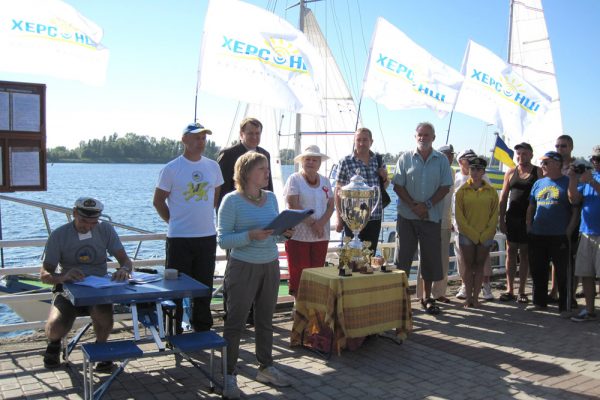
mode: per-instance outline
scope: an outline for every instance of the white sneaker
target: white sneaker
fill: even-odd
[[[466,289],[464,285],[461,285],[460,289],[459,290],[456,295],[456,298],[463,300],[466,299]]]
[[[281,387],[285,387],[291,385],[288,379],[278,369],[273,366],[270,366],[258,371],[256,378],[256,380],[262,383],[270,383],[276,386]]]
[[[238,386],[237,385],[237,377],[234,375],[226,375],[225,378],[226,384],[226,388],[224,388],[222,396],[225,398],[230,399],[239,399],[240,397],[240,390]]]
[[[584,307],[577,316],[572,316],[570,319],[575,322],[581,322],[594,321],[598,318],[597,317],[595,313],[589,313]]]
[[[490,301],[495,299],[493,295],[490,283],[484,283],[482,287],[482,291],[483,299],[487,301]]]

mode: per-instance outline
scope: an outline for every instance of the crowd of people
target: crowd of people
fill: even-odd
[[[168,224],[165,266],[184,272],[212,289],[217,245],[226,251],[227,261],[224,283],[224,305],[226,312],[223,335],[227,342],[227,398],[240,398],[236,377],[240,338],[250,313],[255,329],[256,355],[259,366],[256,380],[278,386],[289,386],[289,379],[276,368],[273,361],[273,317],[277,301],[280,278],[278,242],[285,242],[289,271],[289,294],[297,296],[302,270],[324,265],[330,237],[330,221],[335,211],[336,231],[352,238],[353,234],[342,218],[338,191],[358,171],[368,186],[392,186],[398,197],[395,266],[408,274],[418,248],[419,261],[417,295],[425,312],[435,315],[441,312],[440,303],[447,303],[448,251],[454,231],[456,257],[462,284],[457,294],[467,308],[481,306],[480,292],[485,300],[493,299],[490,284],[490,252],[498,229],[507,236],[506,289],[499,300],[529,303],[525,287],[530,270],[533,288],[532,310],[545,309],[556,293],[561,316],[571,316],[569,309],[577,305],[574,299],[575,277],[582,279],[586,307],[571,318],[575,321],[594,320],[595,279],[600,276],[600,145],[593,149],[590,169],[573,162],[573,140],[565,134],[557,139],[555,151],[547,151],[541,158],[541,168],[533,165],[533,148],[526,142],[515,146],[517,165],[506,173],[500,197],[486,176],[487,161],[468,148],[457,155],[459,168],[453,175],[454,147],[448,144],[434,150],[435,127],[427,121],[418,125],[415,132],[416,149],[401,153],[391,183],[380,156],[372,151],[373,135],[368,128],[359,128],[354,135],[354,151],[339,161],[336,188],[319,171],[322,161],[328,158],[316,145],[307,146],[294,160],[300,170],[289,177],[283,191],[285,204],[279,204],[273,190],[269,153],[259,146],[263,127],[256,118],[246,118],[240,125],[240,143],[221,151],[216,162],[203,156],[210,130],[197,123],[186,126],[181,136],[185,152],[162,168],[152,201],[159,216]],[[106,275],[106,252],[115,256],[121,266],[112,277],[120,281],[131,277],[131,263],[111,225],[98,220],[103,210],[102,202],[92,198],[80,198],[73,207],[74,221],[52,232],[47,245],[41,275],[44,282],[55,285],[55,294],[46,330],[49,343],[43,360],[48,369],[60,366],[60,342],[80,312],[90,312],[99,343],[107,340],[112,326],[112,305],[97,306],[86,310],[75,309],[62,295],[59,285],[91,275]],[[315,213],[295,227],[277,235],[266,227],[284,208],[300,210],[312,209]],[[207,331],[213,326],[209,297],[192,299],[190,320],[193,331]],[[375,253],[380,235],[383,206],[379,202],[359,236]],[[183,306],[177,301],[176,332],[182,332]],[[109,371],[113,365],[104,363],[96,368]],[[518,266],[519,288],[514,294]],[[555,288],[548,290],[550,274]]]

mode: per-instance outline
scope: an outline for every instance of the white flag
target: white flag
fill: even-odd
[[[368,64],[363,85],[363,96],[367,96],[393,110],[400,109],[429,108],[437,112],[442,117],[452,110],[463,79],[462,75],[457,71],[441,62],[415,43],[402,32],[380,16],[377,21],[372,41]]]
[[[74,8],[60,0],[0,0],[0,70],[11,72],[50,75],[59,78],[77,80],[94,85],[104,84],[109,55],[109,51],[101,43],[103,30],[93,22],[83,16]]]
[[[490,51],[470,40],[463,63],[463,73],[465,77],[456,105],[455,110],[496,125],[502,132],[511,137],[521,137],[526,127],[539,118],[546,112],[550,103],[547,96],[528,83],[507,63]]]
[[[303,34],[286,21],[261,8],[237,0],[211,0],[206,14],[199,66],[199,88],[210,93],[247,102],[301,113],[323,115],[321,90],[318,86],[320,69],[315,61],[319,55]]]

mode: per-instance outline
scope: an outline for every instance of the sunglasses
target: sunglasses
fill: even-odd
[[[569,146],[566,144],[556,144],[555,147],[555,148],[559,149],[557,148],[566,148]]]
[[[592,157],[590,158],[591,162],[593,162],[600,163],[600,157]]]

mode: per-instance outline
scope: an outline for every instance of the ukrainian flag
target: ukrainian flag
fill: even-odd
[[[514,152],[513,150],[509,149],[505,142],[498,135],[495,144],[493,153],[493,157],[507,166],[511,168],[516,166],[513,160]]]

